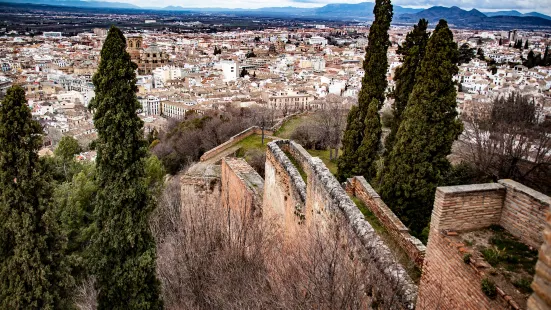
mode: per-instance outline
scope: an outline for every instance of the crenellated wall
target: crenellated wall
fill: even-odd
[[[358,198],[378,219],[393,239],[405,252],[411,261],[415,263],[420,269],[422,267],[426,249],[425,245],[418,239],[410,234],[409,230],[384,202],[363,176],[357,176],[347,180],[346,185],[346,190],[349,194]]]

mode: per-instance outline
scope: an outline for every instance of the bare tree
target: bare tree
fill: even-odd
[[[377,274],[382,274],[363,259],[370,256],[358,255],[355,249],[361,248],[357,240],[351,238],[346,224],[338,221],[320,226],[312,224],[300,226],[301,235],[288,241],[274,219],[263,217],[252,217],[237,206],[222,208],[223,203],[215,205],[199,201],[182,204],[182,195],[192,197],[194,193],[181,193],[178,181],[175,177],[167,185],[159,201],[159,205],[151,221],[151,227],[157,242],[157,255],[158,273],[162,283],[166,309],[368,309],[376,304],[381,309],[392,309],[398,306],[395,288],[384,286]]]
[[[551,192],[551,121],[544,119],[541,107],[537,105],[533,99],[516,94],[506,97],[496,98],[492,104],[475,108],[471,113],[463,116],[465,130],[461,137],[457,152],[461,159],[472,164],[482,173],[492,179],[511,178],[529,186],[548,193]]]

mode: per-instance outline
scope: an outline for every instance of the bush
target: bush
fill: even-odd
[[[472,254],[470,253],[466,253],[465,255],[464,253],[463,260],[465,264],[469,264],[470,263],[470,259],[472,256]]]
[[[521,279],[514,280],[512,283],[515,287],[519,289],[522,293],[532,293],[533,290],[532,290],[531,286],[532,280],[528,278],[519,278]]]
[[[498,264],[500,260],[500,258],[499,254],[496,250],[492,249],[485,249],[480,252],[482,253],[484,258],[490,265],[494,266]]]
[[[494,299],[497,295],[497,290],[495,284],[491,279],[487,278],[483,278],[481,282],[481,288],[484,294],[488,296],[489,298]]]

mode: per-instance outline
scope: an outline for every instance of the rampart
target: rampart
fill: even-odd
[[[497,183],[442,187],[437,188],[431,220],[429,238],[419,291],[418,308],[433,309],[519,309],[519,300],[515,301],[507,293],[498,288],[498,299],[491,299],[482,292],[480,284],[491,266],[479,261],[464,262],[463,255],[470,252],[465,243],[452,239],[459,232],[483,229],[495,225],[499,225],[526,244],[531,245],[540,244],[543,240],[542,232],[546,222],[545,213],[549,209],[550,201],[548,197],[511,180],[501,180]]]
[[[339,183],[319,158],[313,158],[299,145],[291,141],[285,140],[278,140],[268,144],[265,185],[264,206],[264,213],[272,209],[284,215],[292,214],[284,220],[307,224],[314,223],[323,224],[338,218],[343,219],[348,225],[347,229],[349,236],[360,242],[361,247],[355,250],[361,255],[377,274],[378,286],[387,290],[399,297],[400,308],[410,309],[414,307],[417,291],[417,287],[403,268],[395,259],[389,249],[380,238]],[[296,214],[296,204],[304,207],[301,214]],[[286,226],[292,226],[295,233],[299,227],[287,221]],[[290,155],[299,167],[295,166],[286,154]],[[300,174],[299,168],[306,176],[306,182]]]
[[[262,134],[262,129],[257,126],[252,126],[228,139],[227,141],[208,151],[203,154],[200,158],[201,162],[214,158],[237,143],[254,134]],[[264,133],[266,136],[273,135],[273,131],[268,129],[264,129]]]
[[[262,208],[262,199],[264,182],[260,175],[243,159],[237,158],[223,158],[221,165],[221,207],[234,209],[241,214],[250,217],[254,217],[261,216]]]
[[[405,252],[411,261],[415,263],[420,269],[422,267],[426,249],[425,245],[418,239],[410,234],[409,230],[384,202],[363,176],[357,176],[347,180],[346,187],[346,191],[353,196],[357,197],[378,219],[392,238]]]

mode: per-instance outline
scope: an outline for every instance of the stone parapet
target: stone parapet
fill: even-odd
[[[365,179],[362,175],[347,180],[346,187],[346,191],[350,194],[356,197],[374,214],[384,227],[389,234],[398,245],[419,268],[422,268],[426,249],[425,245],[417,238],[411,235],[408,228],[402,222],[383,201],[378,194]]]

